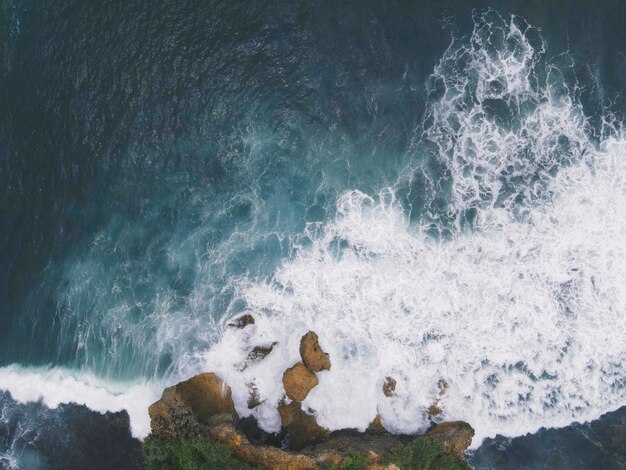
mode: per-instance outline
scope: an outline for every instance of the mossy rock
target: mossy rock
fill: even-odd
[[[452,448],[446,448],[442,442],[429,436],[419,436],[410,443],[395,449],[386,455],[384,461],[386,465],[394,464],[403,470],[469,470],[471,467],[463,459],[458,456]]]
[[[339,470],[364,470],[367,464],[367,459],[365,455],[359,453],[355,453],[343,461],[341,463],[338,467]]]
[[[319,466],[317,470],[364,470],[367,465],[367,457],[362,453],[355,452],[343,460],[341,462],[339,465],[334,465],[330,462],[326,462]]]
[[[143,449],[148,470],[188,470],[211,469],[254,470],[262,468],[249,465],[235,458],[227,446],[210,440],[200,439],[178,439],[172,442],[164,442],[151,435],[146,438],[143,444]]]

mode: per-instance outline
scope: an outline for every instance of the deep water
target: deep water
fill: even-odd
[[[336,376],[322,377],[310,403],[326,427],[364,427],[379,409],[387,426],[399,432],[418,432],[430,423],[424,413],[442,376],[451,384],[445,419],[467,419],[479,432],[470,461],[477,468],[624,468],[624,409],[597,418],[626,404],[626,216],[626,146],[622,128],[626,106],[626,2],[616,1],[232,2],[176,1],[44,2],[0,0],[0,388],[11,392],[0,395],[0,467],[62,468],[72,457],[88,463],[87,443],[72,455],[72,439],[58,440],[50,428],[88,427],[85,408],[58,404],[77,402],[97,411],[128,409],[135,436],[147,433],[145,410],[166,385],[201,370],[217,370],[234,385],[235,400],[246,401],[238,382],[254,381],[266,400],[255,416],[270,431],[277,423],[271,408],[280,393],[269,371],[251,368],[243,376],[232,367],[255,341],[280,342],[270,359],[276,370],[293,360],[293,340],[312,327],[331,351]],[[225,332],[225,322],[243,311],[256,315],[258,329],[252,339]],[[378,381],[392,371],[399,380],[399,402],[380,403]],[[120,448],[133,455],[137,441],[120,437]]]

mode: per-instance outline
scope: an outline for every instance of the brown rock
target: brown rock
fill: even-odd
[[[251,365],[259,362],[272,352],[274,347],[278,342],[274,342],[265,346],[257,346],[252,349],[249,353],[246,359],[243,363],[235,364],[239,371],[244,371]]]
[[[301,338],[300,347],[300,354],[304,363],[311,371],[316,372],[324,370],[330,370],[331,366],[331,362],[328,354],[321,349],[318,336],[315,332],[310,331]]]
[[[391,449],[395,449],[409,442],[405,437],[392,435],[388,433],[379,435],[373,435],[366,433],[360,433],[354,430],[343,430],[332,433],[330,438],[321,442],[315,443],[313,446],[304,448],[301,452],[310,456],[314,456],[321,462],[321,457],[332,456],[331,462],[335,465],[339,465],[347,457],[353,456],[355,454],[366,454],[371,465],[378,459],[380,462]]]
[[[247,357],[247,364],[259,362],[272,352],[274,347],[278,342],[274,342],[269,345],[265,346],[257,346],[253,348],[250,352]]]
[[[220,420],[220,416],[215,416],[210,424],[208,431],[210,438],[229,447],[234,456],[253,465],[273,469],[300,470],[307,470],[317,468],[319,465],[315,458],[302,454],[293,453],[271,446],[253,445],[246,436],[241,433],[231,421],[225,420]]]
[[[443,411],[437,404],[433,404],[427,408],[427,413],[432,416],[436,416],[441,414]]]
[[[427,413],[432,416],[440,415],[443,411],[439,404],[443,396],[448,388],[448,383],[443,379],[438,380],[438,386],[439,392],[437,397],[435,401],[432,405],[427,408]]]
[[[252,409],[261,404],[265,400],[261,400],[261,397],[255,384],[253,383],[249,383],[247,384],[249,391],[249,397],[247,403],[249,409]]]
[[[445,448],[451,450],[461,459],[463,459],[465,451],[471,443],[474,432],[473,428],[467,423],[460,421],[454,422],[445,422],[436,426],[424,435],[436,439],[443,443]]]
[[[395,394],[395,390],[397,383],[395,379],[391,377],[386,377],[385,383],[383,385],[383,392],[385,396],[390,397],[394,396]]]
[[[312,388],[313,388],[318,384],[318,380],[315,374],[310,371],[303,363],[298,363],[285,371],[283,375],[283,383],[286,395],[292,400],[299,401],[304,400]]]
[[[190,379],[165,389],[161,398],[149,407],[152,433],[159,438],[166,440],[176,436],[196,433],[198,426],[208,421],[212,416],[222,414],[234,421],[238,418],[235,410],[230,388],[216,375],[212,373],[204,373],[195,376]]]
[[[381,416],[377,414],[373,421],[370,423],[366,431],[366,433],[376,435],[384,434],[387,433],[387,432],[382,424]]]
[[[239,421],[233,405],[230,389],[216,374],[201,374],[186,381],[166,389],[159,401],[150,406],[151,426],[155,438],[167,441],[178,438],[195,438],[211,440],[226,445],[237,458],[256,466],[292,470],[306,470],[331,465],[337,467],[357,452],[368,456],[367,469],[398,469],[393,465],[385,467],[380,464],[387,452],[409,442],[407,436],[395,436],[385,432],[380,434],[364,433],[348,430],[332,433],[318,425],[314,417],[302,410],[302,403],[294,401],[289,404],[281,403],[278,408],[284,428],[291,442],[292,452],[264,444],[263,430],[258,429],[259,442],[255,445],[244,432],[253,424]],[[441,423],[419,439],[437,440],[461,459],[475,432],[466,422]],[[371,427],[380,424],[380,417],[376,418]],[[252,395],[256,389],[253,383],[249,385]],[[302,363],[298,365],[315,377]]]
[[[295,450],[299,450],[310,444],[322,441],[330,436],[330,431],[318,425],[314,417],[304,412],[301,407],[301,403],[293,401],[289,404],[281,403],[278,408],[283,427],[288,431],[291,443],[291,448]]]
[[[239,329],[242,329],[246,327],[255,323],[254,319],[251,315],[247,314],[239,317],[235,319],[230,323],[229,322],[228,326],[231,327]]]

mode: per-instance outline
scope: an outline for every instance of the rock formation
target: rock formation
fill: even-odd
[[[383,392],[386,397],[391,397],[395,395],[395,390],[397,383],[395,379],[391,377],[386,377],[385,382],[383,385]]]
[[[438,382],[438,386],[439,392],[437,397],[434,403],[427,408],[427,413],[432,417],[437,416],[443,413],[443,409],[439,405],[448,387],[448,385],[446,381],[441,378]]]
[[[151,419],[151,428],[152,434],[161,439],[166,440],[181,436],[201,434],[202,426],[215,416],[220,416],[233,422],[238,418],[233,402],[230,388],[218,377],[212,373],[202,373],[171,387],[166,388],[160,400],[150,406],[148,411]]]
[[[474,432],[473,428],[467,423],[460,421],[455,422],[445,422],[436,426],[424,435],[428,437],[434,438],[443,443],[445,448],[453,452],[458,457],[462,459],[465,451],[471,443]]]
[[[214,373],[204,373],[166,389],[161,398],[149,408],[153,438],[165,443],[184,439],[207,440],[227,446],[236,458],[252,465],[273,469],[303,470],[323,467],[330,468],[358,463],[357,467],[372,470],[398,468],[391,459],[404,449],[408,449],[403,458],[406,463],[406,455],[410,455],[413,442],[422,441],[421,446],[435,444],[444,457],[454,461],[458,468],[468,468],[462,459],[465,449],[470,445],[474,430],[465,422],[442,423],[420,436],[394,436],[384,429],[380,416],[376,417],[365,433],[349,430],[331,432],[317,424],[314,414],[311,410],[304,410],[301,402],[319,382],[314,371],[329,370],[330,359],[319,346],[316,333],[309,332],[302,338],[300,351],[303,361],[284,371],[283,382],[286,396],[278,406],[283,430],[273,438],[258,427],[254,418],[239,419],[233,403],[231,389]],[[261,402],[255,385],[251,382],[248,386],[250,392],[249,407],[253,408]],[[387,376],[383,389],[386,396],[394,396],[396,381]]]
[[[281,403],[278,408],[281,418],[283,428],[288,432],[291,450],[300,450],[307,446],[320,442],[330,437],[331,433],[326,429],[318,425],[314,416],[308,414],[303,410],[300,402],[293,401],[289,404]]]
[[[249,314],[245,314],[235,319],[230,323],[229,322],[228,326],[233,328],[242,329],[246,327],[255,323],[255,322],[254,318],[250,315]]]
[[[303,363],[313,372],[319,372],[323,370],[330,370],[331,366],[330,356],[322,350],[319,344],[319,339],[317,333],[310,331],[301,338],[300,347],[300,353]]]
[[[315,374],[308,369],[303,363],[298,363],[286,370],[283,375],[283,384],[287,397],[292,400],[303,401],[311,390],[313,388],[318,384],[318,380]]]

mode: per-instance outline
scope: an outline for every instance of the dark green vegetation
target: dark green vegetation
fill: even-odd
[[[338,467],[333,467],[333,465],[329,463],[325,464],[320,467],[320,470],[331,470],[337,468],[340,470],[360,470],[364,469],[367,463],[367,458],[364,454],[360,453],[354,453],[349,457],[342,462]]]
[[[364,468],[367,462],[367,459],[365,455],[359,453],[355,453],[348,458],[343,461],[339,466],[339,470],[360,470]]]
[[[227,446],[207,440],[197,438],[191,439],[179,439],[171,443],[164,443],[150,435],[144,442],[143,447],[148,470],[167,470],[178,469],[182,470],[213,469],[253,470],[257,468],[235,459]]]
[[[387,464],[393,463],[404,470],[461,470],[470,469],[469,465],[449,450],[446,450],[441,442],[426,436],[419,436],[413,441],[405,446],[396,449],[390,453],[384,461]]]

